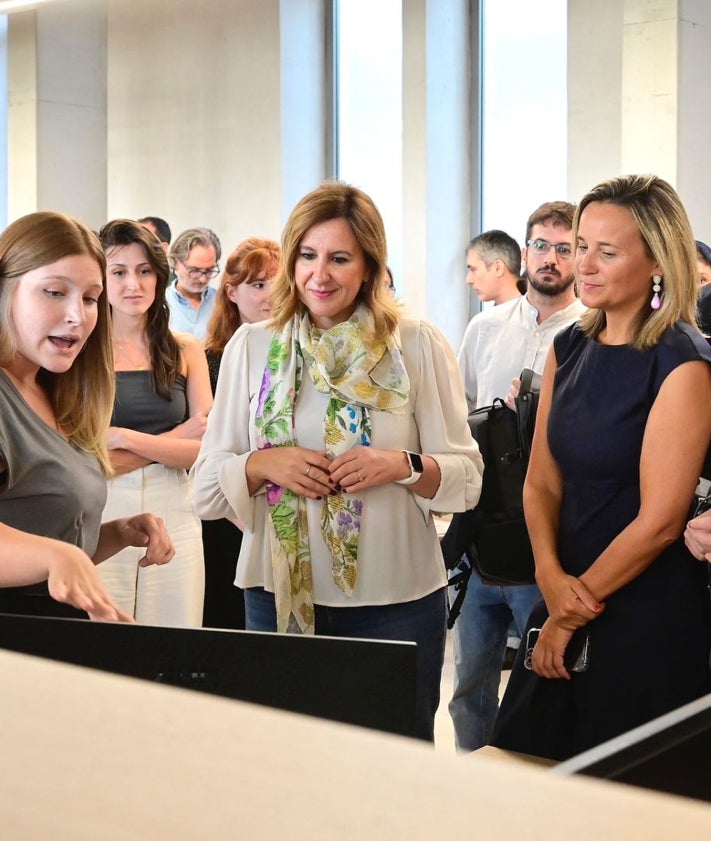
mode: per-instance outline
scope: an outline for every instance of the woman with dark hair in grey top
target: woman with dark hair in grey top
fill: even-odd
[[[142,569],[137,552],[126,548],[101,570],[102,578],[121,607],[139,621],[156,625],[200,627],[203,621],[204,571],[200,523],[194,510],[187,471],[197,456],[212,398],[204,346],[192,335],[171,333],[165,294],[169,276],[167,259],[157,239],[141,224],[128,220],[114,220],[103,227],[99,235],[107,257],[107,285],[113,328],[116,397],[107,442],[115,475],[108,487],[107,511],[117,516],[128,510],[153,510],[161,515],[177,549],[171,567],[164,570]]]

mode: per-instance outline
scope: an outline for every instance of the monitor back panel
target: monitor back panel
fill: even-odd
[[[416,644],[408,643],[206,629],[182,629],[0,614],[0,647],[111,672],[408,736],[413,735],[416,664]]]
[[[554,773],[587,775],[711,802],[711,695],[707,695],[676,710],[626,733],[554,767]]]

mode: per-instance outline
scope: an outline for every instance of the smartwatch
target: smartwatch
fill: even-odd
[[[397,484],[408,485],[413,483],[420,479],[424,471],[423,462],[420,454],[404,450],[406,456],[410,467],[410,475],[403,479],[395,480]]]

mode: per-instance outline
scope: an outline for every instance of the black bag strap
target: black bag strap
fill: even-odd
[[[524,368],[521,373],[520,378],[521,385],[519,391],[519,397],[524,396],[532,392],[540,392],[541,375],[529,368]]]
[[[521,387],[515,401],[517,414],[519,445],[524,468],[527,469],[530,453],[538,405],[541,377],[531,369],[526,368],[522,370],[520,378],[521,382]]]
[[[472,538],[478,517],[476,508],[454,514],[445,534],[440,542],[446,569],[451,571],[455,569],[459,562]]]
[[[448,588],[452,588],[456,591],[456,596],[449,606],[447,622],[447,629],[452,629],[460,612],[467,591],[468,585],[472,572],[472,566],[467,556],[463,555],[454,568],[455,572],[450,577],[448,581]]]

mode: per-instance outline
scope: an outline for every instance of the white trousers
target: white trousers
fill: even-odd
[[[190,483],[186,470],[168,468],[159,464],[154,464],[114,478],[108,482],[108,496],[102,519],[107,521],[140,513],[150,513],[162,518],[175,547],[175,556],[167,565],[139,567],[138,562],[145,552],[143,548],[129,547],[97,566],[97,570],[112,596],[122,610],[132,615],[142,624],[179,627],[201,627],[204,595],[204,563],[200,522],[194,510]]]

